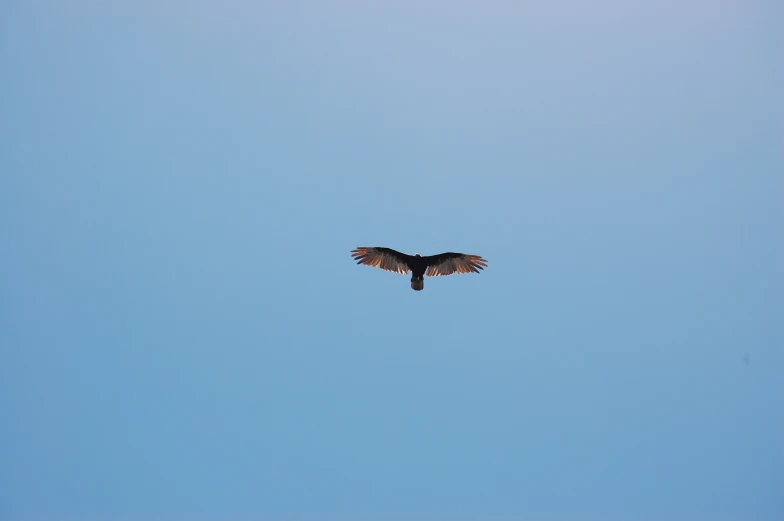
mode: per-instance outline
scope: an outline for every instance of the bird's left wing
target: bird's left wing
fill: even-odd
[[[407,260],[409,256],[393,249],[381,247],[360,247],[352,251],[352,257],[358,261],[357,264],[362,264],[377,267],[392,272],[403,274],[408,274],[410,270]]]
[[[460,253],[449,252],[436,255],[423,257],[428,266],[425,274],[428,276],[444,276],[456,273],[460,274],[465,273],[477,273],[487,267],[487,261],[480,256]]]

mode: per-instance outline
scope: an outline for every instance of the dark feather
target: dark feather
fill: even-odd
[[[477,273],[487,267],[487,261],[480,256],[476,255],[466,254],[452,252],[442,253],[442,254],[424,257],[423,258],[428,267],[425,273],[428,276],[444,276],[456,273],[460,274],[467,273]]]
[[[403,274],[408,274],[411,269],[409,263],[410,256],[389,248],[377,247],[360,247],[352,251],[352,257],[358,260],[357,264],[362,264],[377,267],[392,272]]]
[[[444,276],[456,273],[477,273],[487,267],[487,261],[480,256],[451,252],[430,256],[411,256],[389,248],[379,247],[360,247],[352,251],[352,257],[356,259],[358,264],[362,264],[380,268],[394,273],[406,274],[412,271],[415,274],[431,276]]]

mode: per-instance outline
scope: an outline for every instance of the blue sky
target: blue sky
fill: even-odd
[[[784,385],[784,245],[782,238],[784,105],[782,9],[777,2],[562,3],[547,7],[497,2],[364,3],[174,2],[6,2],[0,10],[0,412],[0,518],[11,520],[111,519],[418,520],[778,520],[784,516]],[[481,274],[426,279],[424,292],[413,292],[406,277],[354,264],[348,251],[364,244],[430,254],[451,250],[483,255],[490,267]]]

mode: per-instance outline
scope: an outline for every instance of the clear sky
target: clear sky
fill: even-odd
[[[0,13],[0,520],[281,520],[304,521],[595,520],[781,520],[784,515],[784,9],[779,1],[565,2],[375,2],[39,1],[10,0]],[[426,279],[424,292],[411,291],[408,278],[353,263],[349,251],[366,244],[425,254],[457,251],[485,256],[490,267],[481,274]]]

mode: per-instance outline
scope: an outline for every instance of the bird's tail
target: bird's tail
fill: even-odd
[[[411,288],[416,291],[420,291],[424,289],[424,281],[423,277],[413,277],[411,280]]]

